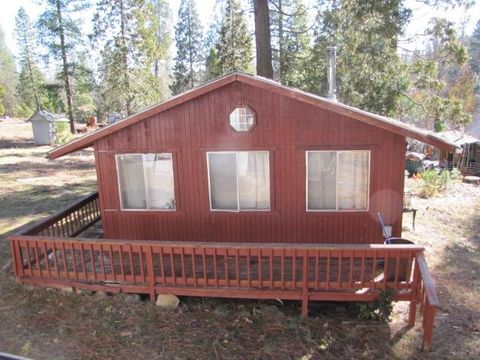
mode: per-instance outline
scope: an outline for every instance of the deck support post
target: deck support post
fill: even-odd
[[[302,317],[308,317],[308,313],[309,299],[308,289],[304,289],[303,291],[302,289],[302,306],[301,313]]]
[[[435,314],[435,307],[430,305],[431,304],[426,304],[425,309],[423,323],[424,334],[423,338],[422,351],[427,352],[429,352],[431,347],[431,343],[433,331],[433,325]]]
[[[417,308],[416,299],[411,299],[410,301],[409,308],[408,319],[408,323],[409,327],[413,327],[415,324],[416,316],[416,312]]]

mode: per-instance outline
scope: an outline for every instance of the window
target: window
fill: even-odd
[[[171,153],[161,153],[159,154],[124,154],[116,156],[118,177],[119,181],[119,189],[122,209],[129,209],[138,210],[142,209],[155,210],[175,210],[176,206],[175,201],[173,167],[173,159]]]
[[[307,211],[341,211],[364,210],[368,210],[368,195],[370,164],[370,151],[366,150],[354,150],[350,151],[307,151]]]
[[[211,152],[207,153],[208,172],[209,180],[210,204],[211,210],[235,211],[245,211],[270,210],[270,184],[269,153],[265,151],[253,151],[251,152]]]
[[[230,115],[230,124],[236,131],[241,132],[246,132],[250,130],[255,124],[255,114],[252,109],[247,106],[243,106],[241,107],[237,107]]]

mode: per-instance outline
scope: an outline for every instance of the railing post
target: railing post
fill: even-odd
[[[302,317],[307,317],[308,315],[309,296],[308,289],[308,250],[304,250],[303,260],[302,289]]]
[[[435,313],[435,306],[430,305],[427,299],[427,303],[425,305],[425,309],[423,323],[424,334],[423,338],[422,351],[427,352],[429,352],[431,347],[431,342],[432,338],[434,321]]]
[[[420,283],[419,271],[416,255],[413,259],[412,264],[414,268],[412,284],[411,290],[411,294],[409,307],[408,324],[412,328],[415,324],[417,305],[420,289],[421,284]]]
[[[147,273],[148,271],[147,277],[149,292],[151,302],[155,302],[155,276],[153,264],[152,247],[148,246],[146,253],[147,267]],[[140,256],[142,256],[144,247],[142,245],[141,249]]]
[[[20,274],[20,267],[24,265],[23,264],[20,258],[20,256],[18,246],[18,242],[12,239],[10,241],[14,269],[16,278],[18,279]]]

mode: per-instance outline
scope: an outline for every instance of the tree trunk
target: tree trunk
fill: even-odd
[[[268,0],[254,0],[255,27],[256,49],[256,63],[257,75],[269,78],[273,78],[272,56],[270,32],[270,25],[268,4]]]
[[[26,34],[27,33],[23,33],[23,42],[25,45],[26,58],[31,84],[33,89],[36,106],[36,110],[41,110],[40,105],[39,99],[36,86],[31,63],[31,57],[30,50],[28,46],[28,40]]]
[[[64,28],[62,18],[61,4],[61,0],[56,0],[57,12],[58,23],[59,29],[61,50],[62,54],[63,68],[64,77],[67,102],[68,114],[70,125],[70,130],[72,134],[76,134],[76,132],[73,114],[72,95],[68,67],[67,55],[66,50]]]

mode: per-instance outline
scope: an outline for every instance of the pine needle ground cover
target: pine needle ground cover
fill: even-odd
[[[437,284],[440,301],[433,341],[433,352],[426,354],[420,352],[422,334],[419,321],[414,329],[406,328],[407,304],[396,304],[390,322],[358,320],[354,305],[341,303],[312,303],[310,318],[299,318],[299,304],[294,302],[229,300],[220,299],[182,298],[181,305],[175,310],[165,311],[138,296],[84,292],[80,293],[45,289],[34,289],[16,284],[9,268],[10,246],[4,238],[18,226],[38,220],[63,208],[71,202],[95,189],[95,175],[92,151],[86,151],[53,161],[45,160],[44,155],[50,148],[33,146],[31,124],[14,120],[0,121],[0,309],[0,347],[2,351],[38,359],[119,359],[128,358],[189,359],[446,359],[454,358],[475,359],[480,358],[480,237],[480,188],[453,181],[446,190],[428,199],[412,198],[412,204],[419,209],[415,232],[410,229],[411,214],[405,214],[403,236],[427,247],[427,260]],[[409,180],[406,187],[413,188],[417,185]]]

